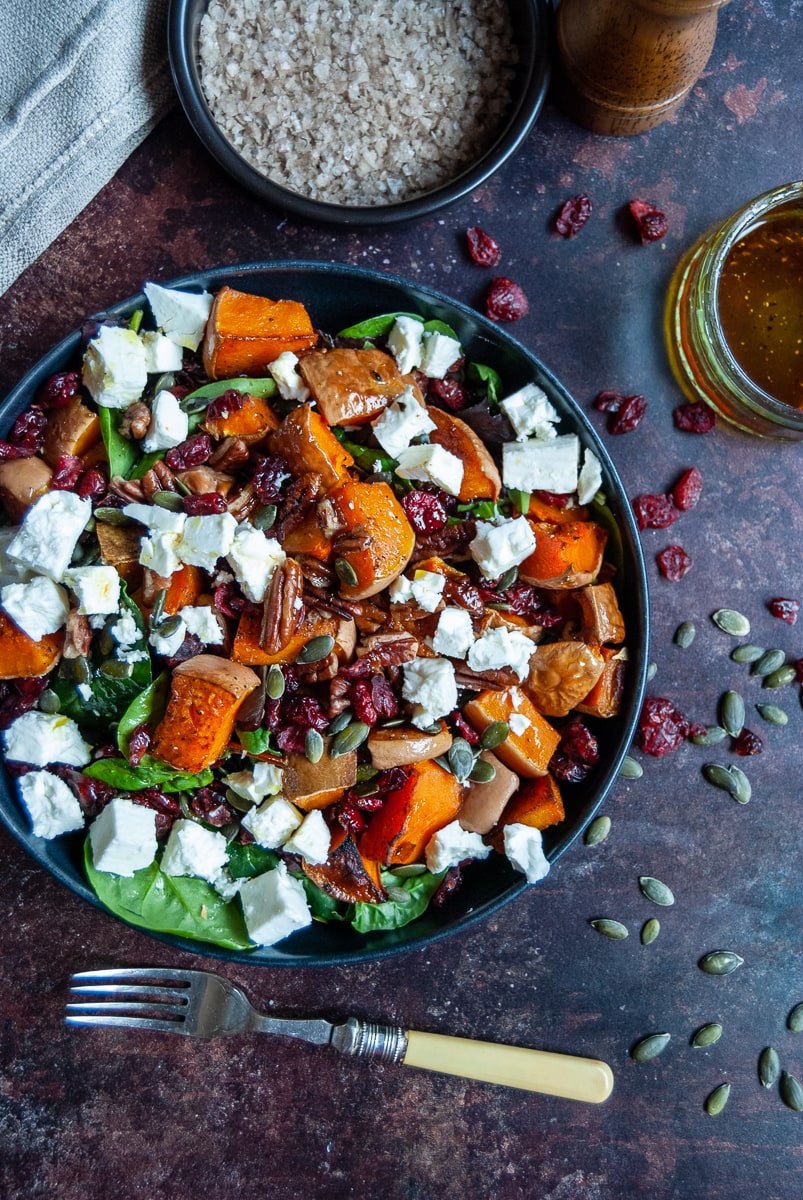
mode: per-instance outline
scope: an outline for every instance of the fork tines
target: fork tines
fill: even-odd
[[[69,1025],[93,1025],[122,1026],[182,1033],[192,980],[187,977],[189,973],[157,968],[152,969],[121,968],[80,972],[73,975],[70,981],[70,995],[77,998],[66,1004],[65,1023]]]

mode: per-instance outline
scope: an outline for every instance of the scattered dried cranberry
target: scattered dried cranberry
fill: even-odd
[[[100,499],[106,491],[107,481],[101,470],[96,467],[90,467],[83,472],[77,488],[78,495],[83,499]]]
[[[136,726],[129,736],[128,747],[128,761],[131,767],[139,766],[151,743],[151,733],[147,723],[143,722]]]
[[[188,495],[183,498],[184,512],[191,516],[220,514],[227,511],[226,499],[219,493],[213,492],[193,495]]]
[[[672,497],[676,507],[682,511],[687,511],[696,506],[702,492],[703,484],[703,478],[701,473],[696,467],[692,467],[683,473],[672,489]]]
[[[703,434],[710,431],[715,427],[716,419],[714,412],[703,400],[678,406],[673,411],[673,417],[675,425],[681,431]]]
[[[796,623],[800,607],[800,601],[794,599],[782,598],[775,598],[769,602],[767,607],[773,616],[782,620],[791,625]]]
[[[467,391],[459,381],[453,377],[448,375],[442,379],[434,379],[429,381],[428,388],[428,397],[436,399],[451,411],[459,411],[467,406],[469,397]]]
[[[256,610],[257,606],[252,602],[245,598],[234,583],[228,582],[215,587],[213,595],[215,610],[227,617],[239,617],[243,611]]]
[[[367,679],[360,679],[350,685],[348,692],[355,714],[359,720],[372,727],[382,718],[391,719],[398,714],[398,702],[388,682],[382,674],[376,674]]]
[[[659,568],[666,579],[672,582],[680,581],[691,568],[693,564],[691,556],[679,545],[673,544],[661,551],[656,557]]]
[[[671,497],[665,494],[648,494],[638,495],[631,503],[639,530],[650,528],[656,529],[669,527],[680,517]]]
[[[174,821],[181,816],[181,807],[178,799],[174,794],[168,795],[154,787],[128,793],[131,799],[135,803],[154,810],[156,814],[156,837],[161,841],[167,837]]]
[[[449,868],[443,880],[432,896],[431,903],[434,907],[439,908],[444,906],[459,889],[462,884],[462,874],[459,866],[454,866]]]
[[[417,489],[406,494],[401,501],[402,507],[415,533],[420,534],[434,533],[442,529],[446,526],[448,514],[440,497],[436,494]]]
[[[36,398],[38,404],[44,409],[50,409],[64,406],[75,396],[80,393],[80,375],[76,372],[56,373],[44,382]]]
[[[624,395],[614,390],[608,389],[599,392],[594,401],[594,407],[599,411],[617,413],[626,399]]]
[[[743,757],[756,755],[762,753],[764,748],[762,739],[756,734],[744,727],[737,737],[732,740],[732,748],[736,754]]]
[[[0,681],[0,730],[5,729],[19,716],[31,709],[47,686],[47,678],[42,676],[37,678],[19,678]]]
[[[486,297],[486,314],[490,320],[497,321],[512,322],[525,316],[529,311],[529,305],[526,295],[520,286],[506,277],[497,277],[492,282]]]
[[[31,456],[37,453],[43,445],[47,419],[42,409],[34,405],[15,420],[6,442],[0,443],[0,461]]]
[[[457,732],[461,736],[471,745],[475,745],[479,743],[480,739],[480,735],[465,719],[459,710],[454,710],[449,717]]]
[[[55,765],[52,769],[55,774],[66,783],[78,801],[88,818],[94,818],[118,792],[113,786],[98,779],[93,778],[65,765]]]
[[[283,487],[291,478],[290,468],[285,459],[278,455],[271,455],[261,459],[254,474],[253,483],[256,494],[262,504],[276,504],[281,497]]]
[[[580,782],[587,776],[592,768],[599,760],[599,745],[596,738],[582,721],[576,718],[569,723],[562,731],[559,745],[549,764],[550,772],[563,782],[571,783]]]
[[[356,836],[366,829],[366,822],[360,810],[356,805],[344,800],[342,800],[335,805],[334,815],[338,823],[351,834]]]
[[[236,820],[236,813],[226,800],[225,787],[219,783],[197,789],[191,793],[188,802],[188,806],[191,812],[213,827],[220,828],[231,823]]]
[[[172,471],[184,470],[206,463],[213,451],[213,443],[208,434],[200,433],[192,436],[176,446],[169,449],[165,456],[165,461]]]
[[[651,203],[633,199],[629,204],[629,210],[635,221],[643,245],[659,240],[665,236],[668,231],[669,225],[666,215]]]
[[[592,203],[590,197],[585,194],[579,194],[567,200],[562,206],[555,221],[555,229],[562,237],[569,238],[575,236],[588,220],[592,211]]]
[[[492,267],[497,266],[501,258],[501,249],[497,240],[479,227],[473,227],[466,230],[466,236],[469,254],[474,262],[481,266]]]
[[[656,758],[676,750],[688,736],[690,729],[690,721],[668,698],[648,698],[644,701],[638,727],[638,742],[641,749]]]
[[[49,485],[54,489],[71,491],[75,489],[84,471],[84,465],[80,457],[74,455],[64,454],[59,456],[56,468]]]
[[[553,507],[560,509],[565,508],[568,504],[572,497],[572,493],[556,493],[543,490],[535,490],[532,494],[545,503]]]
[[[206,410],[205,419],[209,421],[224,419],[241,409],[245,403],[247,394],[231,387],[225,391],[211,402]]]
[[[796,682],[803,683],[803,658],[800,658],[793,663],[796,673]],[[802,701],[803,697],[801,697]]]
[[[619,435],[631,432],[636,429],[646,412],[648,405],[646,398],[640,394],[626,397],[621,406],[609,421],[608,430],[612,435]]]

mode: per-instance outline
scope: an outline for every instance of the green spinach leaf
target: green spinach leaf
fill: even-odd
[[[493,412],[498,405],[502,388],[501,378],[496,370],[486,365],[472,362],[468,366],[466,373],[466,381],[473,389],[482,391]]]
[[[270,850],[253,843],[247,845],[234,841],[228,846],[228,868],[232,877],[237,879],[254,877],[274,868],[280,859],[275,850]]]
[[[99,406],[98,414],[101,433],[109,462],[109,474],[127,477],[140,455],[138,445],[134,440],[123,437],[119,431],[123,411]]]
[[[145,754],[138,767],[131,767],[125,759],[112,757],[99,759],[85,767],[83,773],[93,778],[97,778],[121,790],[139,790],[150,787],[158,787],[166,793],[183,791],[208,786],[213,782],[214,776],[210,768],[194,774],[180,771]]]
[[[153,728],[159,722],[164,714],[168,697],[169,679],[167,672],[163,672],[142,692],[134,698],[120,719],[117,734],[117,742],[118,748],[124,757],[128,756],[130,734],[145,721]]]
[[[383,873],[383,882],[408,893],[409,899],[403,902],[399,900],[391,900],[378,904],[355,903],[352,921],[353,928],[362,933],[400,928],[421,915],[427,907],[431,898],[445,877],[446,871],[435,874],[429,872],[406,878],[401,878],[390,873]]]

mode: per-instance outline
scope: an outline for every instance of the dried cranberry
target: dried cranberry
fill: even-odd
[[[289,466],[285,459],[278,455],[272,455],[261,458],[253,477],[253,483],[256,494],[262,504],[276,504],[281,497],[283,487],[290,479],[292,474]]]
[[[756,734],[744,727],[736,738],[732,739],[732,748],[737,755],[743,757],[756,755],[762,753],[764,748],[762,739]]]
[[[672,497],[677,508],[682,511],[687,511],[695,507],[700,497],[703,486],[703,478],[701,472],[695,467],[691,467],[682,474],[672,489]]]
[[[38,677],[36,678],[19,678],[0,681],[0,730],[6,729],[13,720],[31,709],[47,686],[47,677]]]
[[[154,810],[156,815],[155,820],[157,839],[161,841],[166,839],[175,820],[181,816],[181,806],[176,796],[163,793],[155,787],[129,793],[133,802]]]
[[[458,734],[471,745],[475,745],[479,743],[480,739],[480,735],[465,719],[459,710],[456,710],[450,714],[449,719],[454,726]]]
[[[107,481],[101,470],[97,467],[90,467],[84,471],[80,479],[77,490],[78,495],[83,499],[100,499],[106,491]]]
[[[634,199],[629,204],[629,210],[636,223],[640,238],[643,245],[663,238],[668,231],[669,225],[666,215],[654,205],[650,203]]]
[[[302,754],[305,750],[307,729],[299,725],[288,725],[276,730],[275,737],[277,747],[284,753],[293,753]]]
[[[219,493],[214,492],[184,496],[183,501],[184,510],[189,516],[220,514],[227,511],[226,499]]]
[[[681,431],[703,434],[710,431],[715,427],[716,419],[714,412],[703,400],[678,406],[673,411],[673,417],[675,425]]]
[[[321,704],[314,696],[295,694],[284,698],[282,704],[282,719],[289,724],[295,725],[305,730],[312,728],[320,732],[324,732],[328,726],[329,721]]]
[[[429,381],[428,388],[428,397],[436,399],[451,411],[459,411],[467,406],[469,397],[467,391],[459,381],[452,376],[447,376],[442,379],[434,379]]]
[[[357,719],[370,726],[375,725],[379,719],[391,719],[398,714],[398,702],[392,689],[383,675],[375,674],[369,679],[360,679],[350,685],[348,692]]]
[[[474,262],[481,266],[492,267],[497,266],[501,258],[501,249],[497,240],[479,227],[473,227],[466,230],[466,236],[469,254]]]
[[[689,734],[690,724],[688,719],[669,699],[648,697],[644,702],[638,723],[638,742],[641,749],[652,756],[659,757],[678,749]]]
[[[598,741],[585,724],[580,719],[573,719],[561,732],[560,748],[568,757],[587,765],[596,765],[600,758]]]
[[[633,509],[639,529],[651,528],[655,529],[668,527],[678,520],[679,513],[671,497],[665,494],[643,494],[636,497],[632,503]]]
[[[571,498],[572,493],[557,493],[541,490],[537,490],[532,493],[545,503],[553,507],[561,509],[567,506]]]
[[[424,534],[436,532],[444,528],[447,523],[447,512],[440,497],[436,494],[417,489],[406,494],[401,501],[402,507],[415,533]]]
[[[207,462],[213,451],[213,441],[205,432],[193,435],[178,445],[169,449],[165,456],[165,462],[172,471],[179,471],[202,465]]]
[[[2,444],[6,448],[1,458],[6,459],[32,456],[42,448],[47,423],[47,419],[43,410],[35,405],[17,417],[8,436],[7,442]]]
[[[210,421],[225,419],[242,408],[246,399],[246,394],[234,388],[225,391],[210,403],[205,414],[205,420]]]
[[[258,606],[243,596],[235,584],[231,582],[226,582],[215,588],[213,593],[214,609],[224,616],[232,618],[238,617],[245,611],[255,610]]]
[[[193,814],[214,827],[221,828],[233,822],[237,818],[234,809],[226,802],[225,788],[220,785],[209,785],[195,790],[189,797],[188,806]]]
[[[27,450],[22,447],[13,445],[6,441],[0,440],[0,462],[4,462],[14,460],[33,455],[35,451],[33,449]]]
[[[37,402],[43,409],[50,409],[64,406],[75,396],[79,394],[80,388],[80,375],[76,372],[65,372],[55,374],[46,380],[40,389],[37,398]]]
[[[147,723],[143,722],[136,726],[129,736],[128,745],[128,763],[133,767],[139,766],[151,743],[151,733]]]
[[[172,656],[164,656],[163,661],[166,666],[171,669],[180,663],[188,660],[196,656],[204,651],[205,645],[196,633],[187,633],[183,641]]]
[[[674,544],[667,547],[655,557],[660,570],[667,580],[673,582],[680,581],[691,568],[694,562],[691,557],[680,545]]]
[[[59,456],[56,468],[50,482],[50,486],[54,489],[71,491],[75,489],[84,471],[84,465],[80,457],[74,455],[64,454]]]
[[[794,599],[782,598],[775,598],[769,602],[767,607],[773,616],[782,620],[791,625],[796,623],[800,607],[800,601]]]
[[[578,783],[583,781],[591,770],[590,766],[569,758],[558,749],[553,755],[549,763],[549,771],[556,778],[565,783]]]
[[[575,236],[588,220],[592,211],[592,203],[590,197],[585,194],[579,194],[564,202],[555,220],[555,229],[562,237],[569,238]]]
[[[459,866],[454,866],[449,868],[443,880],[432,896],[431,903],[435,908],[441,908],[452,898],[462,885],[462,874]]]
[[[363,832],[366,827],[366,823],[359,809],[352,803],[345,801],[340,801],[335,807],[335,816],[338,823],[351,834],[355,836]]]
[[[66,783],[79,802],[87,818],[94,818],[118,792],[112,785],[86,775],[66,765],[54,765],[53,772]]]
[[[599,411],[617,413],[626,399],[624,395],[614,390],[603,390],[598,393],[594,401],[594,407]]]
[[[639,393],[625,398],[623,403],[618,410],[609,420],[608,431],[615,436],[634,431],[645,415],[648,405],[646,398]]]
[[[492,281],[486,297],[486,314],[490,320],[497,321],[512,322],[525,316],[529,311],[529,305],[526,295],[520,286],[506,277],[497,277]]]

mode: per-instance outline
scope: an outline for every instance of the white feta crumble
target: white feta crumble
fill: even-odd
[[[143,566],[148,567],[154,574],[166,579],[179,570],[183,560],[178,556],[181,545],[181,534],[154,531],[150,536],[141,538],[139,553],[139,563]]]
[[[189,293],[174,289],[168,289],[149,281],[143,287],[156,323],[168,339],[190,350],[196,350],[202,340],[213,302],[213,296],[207,292]]]
[[[167,634],[160,633],[158,626],[150,631],[149,638],[149,644],[158,655],[168,658],[174,657],[183,643],[188,631],[187,627],[183,620],[179,619]]]
[[[421,364],[422,342],[424,331],[424,327],[421,321],[409,316],[401,315],[396,317],[387,339],[387,348],[395,358],[400,374],[405,375]]]
[[[600,489],[602,485],[602,474],[601,465],[597,457],[588,448],[584,449],[582,468],[579,475],[577,487],[578,501],[581,505],[588,504]]]
[[[486,578],[497,579],[508,570],[521,564],[534,550],[536,545],[534,532],[526,519],[521,516],[515,518],[494,522],[478,521],[476,525],[476,536],[469,545],[469,551]]]
[[[47,771],[40,770],[29,772],[17,779],[17,787],[23,805],[29,817],[34,836],[50,839],[83,827],[84,821],[83,813],[80,804],[66,783],[57,776]]]
[[[116,656],[120,661],[132,663],[146,659],[148,655],[142,644],[144,640],[144,636],[130,611],[126,609],[120,613],[118,621],[110,627],[110,632],[118,647]]]
[[[150,423],[146,434],[142,441],[142,448],[147,453],[176,446],[187,438],[189,427],[189,417],[182,409],[176,396],[168,390],[161,390],[155,396],[152,403]]]
[[[407,449],[414,438],[435,429],[436,425],[428,413],[426,407],[419,402],[412,388],[408,387],[385,408],[381,414],[372,424],[373,433],[383,450],[394,459],[398,459],[401,452]]]
[[[177,614],[185,626],[188,633],[197,636],[201,642],[208,646],[222,644],[224,640],[224,630],[219,618],[210,605],[189,605],[181,608]]]
[[[275,869],[245,881],[239,890],[248,937],[257,944],[267,946],[272,945],[311,923],[312,918],[302,882],[290,876],[284,863],[279,863]]]
[[[457,339],[438,331],[426,331],[423,336],[420,370],[429,378],[442,379],[448,371],[462,356],[462,347]]]
[[[529,722],[523,714],[518,712],[512,712],[508,718],[508,724],[511,731],[514,735],[521,736],[526,732],[529,726]]]
[[[297,368],[298,358],[293,351],[283,351],[273,362],[269,364],[267,369],[277,386],[280,396],[284,399],[302,403],[308,400],[310,396],[310,392]]]
[[[259,604],[264,598],[276,567],[281,565],[286,559],[286,553],[277,539],[266,537],[265,533],[244,521],[237,526],[226,555],[228,561],[247,598]]]
[[[550,865],[543,851],[543,841],[541,831],[533,827],[517,823],[505,825],[503,834],[505,855],[515,869],[523,872],[529,883],[533,884],[544,878],[549,873]]]
[[[419,728],[426,728],[453,710],[457,704],[457,688],[453,664],[446,658],[418,658],[404,665],[403,697],[412,704],[412,723]]]
[[[90,826],[89,833],[93,864],[97,870],[131,878],[135,871],[148,867],[154,860],[158,846],[156,834],[156,811],[134,802],[126,797],[119,796],[113,798],[104,808]]]
[[[389,590],[389,598],[392,604],[402,604],[410,602],[413,598],[412,585],[413,581],[402,574],[397,577],[390,585]]]
[[[219,874],[228,861],[226,838],[221,833],[206,828],[193,820],[182,818],[174,822],[160,864],[162,872],[169,875],[199,877],[211,883]]]
[[[430,444],[409,446],[397,456],[398,465],[395,472],[400,478],[432,483],[451,495],[458,496],[462,484],[464,469],[462,460],[436,443]]]
[[[534,643],[522,633],[502,625],[485,631],[480,638],[476,640],[468,651],[467,662],[471,669],[478,672],[511,667],[522,681],[529,673],[529,665],[530,659],[536,648]]]
[[[556,437],[549,441],[530,439],[508,443],[503,446],[503,480],[506,487],[521,490],[528,493],[538,489],[562,494],[575,492],[578,480],[579,440],[573,433]]]
[[[250,809],[242,818],[241,825],[249,831],[258,845],[270,849],[278,848],[290,837],[302,822],[302,815],[298,809],[282,797],[277,797],[267,800],[257,808]]]
[[[56,582],[60,581],[68,567],[78,540],[92,514],[91,501],[82,499],[74,493],[64,490],[54,490],[41,495],[27,512],[15,536],[5,550],[9,558],[36,573],[46,575]]]
[[[464,830],[458,820],[454,820],[434,834],[425,848],[425,856],[428,869],[435,874],[457,865],[467,859],[483,860],[491,853],[491,846],[485,844],[480,834]]]
[[[258,804],[267,796],[275,796],[280,793],[282,785],[282,774],[281,769],[272,764],[261,762],[255,762],[252,770],[247,769],[232,773],[224,778],[224,782],[237,796]]]
[[[45,576],[36,576],[27,583],[12,583],[0,588],[0,604],[5,612],[18,627],[34,641],[38,641],[45,636],[56,632],[63,627],[69,614],[69,602],[65,589]]]
[[[183,563],[200,567],[209,571],[213,571],[219,557],[225,557],[231,549],[237,528],[237,521],[229,512],[219,514],[201,515],[188,517],[185,523],[178,550],[179,557]]]
[[[70,569],[65,573],[64,582],[74,593],[78,602],[78,613],[84,615],[103,615],[116,612],[119,604],[120,590],[120,576],[116,569],[109,565],[92,565]]]
[[[16,718],[2,733],[2,740],[6,758],[10,761],[28,763],[34,766],[45,767],[51,762],[80,767],[88,764],[91,758],[92,748],[84,739],[77,724],[72,719],[60,714],[48,714],[35,710],[30,710]]]
[[[146,527],[149,531],[162,533],[181,534],[187,521],[186,513],[179,511],[175,512],[159,505],[151,505],[135,502],[124,505],[121,511],[124,515]]]
[[[445,576],[438,573],[424,570],[416,570],[411,585],[412,599],[424,610],[431,613],[435,611],[441,601],[446,581]]]
[[[432,647],[437,654],[452,658],[464,659],[475,638],[471,618],[466,610],[457,606],[447,606],[440,614],[437,627],[432,642]]]
[[[146,371],[150,374],[158,374],[181,370],[183,363],[183,357],[182,348],[159,331],[144,331],[139,334],[145,354]]]
[[[541,440],[548,440],[556,437],[555,425],[559,420],[559,415],[542,389],[533,383],[529,383],[500,402],[500,407],[512,425],[519,441],[532,435]]]
[[[85,352],[82,367],[82,381],[95,402],[101,407],[122,410],[140,398],[148,382],[148,375],[145,350],[137,334],[132,329],[102,325],[97,334],[89,343]]]
[[[328,860],[331,837],[329,829],[321,811],[315,808],[305,816],[300,826],[283,845],[283,851],[298,855],[311,864],[323,864]]]

